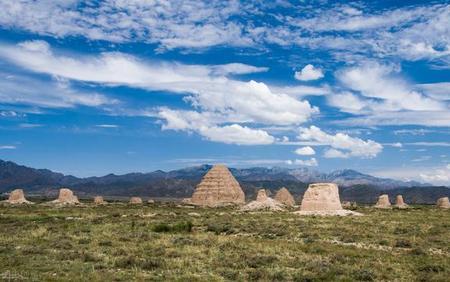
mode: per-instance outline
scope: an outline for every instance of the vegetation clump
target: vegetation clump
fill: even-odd
[[[357,207],[365,215],[361,217],[343,217],[301,216],[292,212],[263,212],[241,213],[234,207],[208,208],[198,208],[194,211],[201,216],[189,216],[192,210],[163,203],[135,206],[112,202],[107,205],[94,205],[91,199],[81,206],[67,206],[63,208],[39,205],[0,206],[0,273],[15,273],[21,275],[21,280],[60,281],[77,279],[99,281],[253,281],[447,281],[450,276],[450,239],[449,232],[450,212],[432,206],[415,206],[409,209],[382,210],[371,207]]]
[[[161,233],[166,232],[166,233],[170,232],[174,233],[179,232],[191,232],[193,227],[193,226],[192,222],[188,221],[181,221],[183,222],[178,222],[174,224],[160,223],[157,224],[152,227],[152,231]]]

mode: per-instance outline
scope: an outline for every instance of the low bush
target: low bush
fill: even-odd
[[[184,232],[188,233],[192,231],[193,226],[192,222],[188,221],[181,221],[183,222],[179,222],[172,225],[171,224],[161,223],[157,224],[152,227],[152,231],[160,233],[180,233]]]

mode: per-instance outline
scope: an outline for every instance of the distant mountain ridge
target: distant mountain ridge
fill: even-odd
[[[14,186],[31,187],[29,188],[48,185],[80,185],[85,183],[102,184],[110,184],[118,182],[137,182],[150,181],[156,179],[194,179],[201,178],[212,166],[207,164],[203,165],[174,170],[167,172],[160,170],[147,173],[131,173],[120,175],[110,174],[99,177],[92,177],[80,178],[55,172],[45,169],[36,169],[20,165],[13,162],[0,160],[0,192],[5,188],[10,188]],[[267,167],[255,167],[241,169],[229,168],[236,178],[246,181],[265,181],[284,180],[299,181],[304,183],[319,182],[334,182],[342,186],[365,185],[370,185],[385,189],[402,187],[425,186],[431,185],[418,182],[412,181],[407,182],[385,178],[380,178],[365,174],[349,169],[338,170],[327,173],[323,173],[306,168],[300,168],[292,169],[281,167],[265,168]]]
[[[293,177],[297,180],[305,183],[318,182],[333,182],[342,186],[365,185],[370,185],[385,189],[401,187],[426,186],[430,186],[430,184],[426,184],[414,181],[408,181],[408,182],[384,178],[380,178],[358,172],[350,169],[336,170],[329,173],[323,173],[306,168],[289,169],[285,168],[276,167],[274,168],[251,168],[239,170],[232,170],[236,177],[242,177],[242,173],[246,173],[252,176],[253,178],[257,175],[264,174],[266,178],[270,178],[272,175],[277,176],[277,175],[285,177],[288,175]]]
[[[194,166],[166,172],[159,170],[147,173],[130,173],[122,175],[109,174],[101,177],[91,177],[81,178],[54,172],[46,169],[36,169],[20,165],[13,162],[0,160],[0,193],[4,193],[19,187],[35,194],[48,195],[54,195],[59,187],[68,187],[73,189],[81,195],[131,196],[129,195],[160,197],[182,198],[190,196],[202,177],[213,166],[209,165]],[[414,199],[431,201],[437,194],[445,196],[450,194],[450,188],[444,187],[433,189],[432,185],[415,182],[406,182],[384,178],[379,178],[348,169],[338,170],[328,173],[323,173],[306,168],[298,168],[292,169],[281,167],[267,168],[263,167],[243,168],[245,169],[230,168],[231,172],[241,184],[247,196],[252,197],[260,187],[275,191],[283,186],[287,187],[293,194],[299,196],[303,194],[308,184],[312,182],[336,182],[341,188],[341,194],[350,199],[357,197],[359,201],[370,202],[382,191],[393,194],[400,189],[405,193],[409,191],[414,191]],[[422,195],[426,191],[428,195]]]

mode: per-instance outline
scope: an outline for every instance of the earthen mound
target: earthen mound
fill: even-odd
[[[129,203],[132,204],[143,204],[143,202],[141,198],[139,197],[131,197]]]
[[[33,204],[33,203],[25,199],[24,193],[22,189],[14,189],[9,195],[9,196],[8,200],[4,201],[5,202],[11,204]]]
[[[261,202],[263,202],[267,200],[268,198],[267,191],[264,189],[259,189],[257,193],[256,200],[256,201]]]
[[[391,204],[389,200],[389,196],[386,194],[382,194],[384,195],[379,196],[378,200],[374,207],[376,208],[387,209],[391,208]]]
[[[107,204],[107,203],[103,198],[102,196],[95,196],[94,199],[94,204],[99,205]]]
[[[256,200],[251,202],[244,206],[239,210],[244,211],[252,211],[265,210],[276,211],[280,211],[284,210],[284,208],[283,204],[267,196],[266,190],[262,189],[260,189],[257,194]]]
[[[292,207],[295,205],[295,201],[294,198],[288,190],[284,187],[283,187],[279,190],[278,190],[274,198],[274,199],[288,207]]]
[[[300,211],[295,212],[296,214],[305,215],[324,215],[322,216],[335,215],[341,216],[350,215],[362,215],[359,213],[343,209],[340,201],[338,187],[335,183],[317,183],[309,185],[302,199]]]
[[[397,195],[396,197],[396,201],[394,206],[397,208],[402,209],[408,208],[409,207],[404,201],[402,195]]]
[[[438,208],[449,209],[450,209],[450,202],[448,197],[442,197],[437,200],[437,204],[436,204]]]
[[[245,203],[245,195],[236,179],[233,176],[226,166],[222,165],[214,165],[208,172],[197,186],[191,198],[190,203],[195,205],[213,207],[222,206],[232,204],[236,204],[240,205]]]
[[[75,196],[71,190],[67,188],[62,188],[59,190],[59,194],[58,199],[55,200],[50,202],[52,204],[71,205],[73,205],[80,204],[80,203],[77,196]]]

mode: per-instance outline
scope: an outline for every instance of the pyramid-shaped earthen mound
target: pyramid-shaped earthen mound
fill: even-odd
[[[56,204],[71,205],[80,204],[80,203],[77,196],[75,196],[71,190],[67,188],[62,188],[59,190],[59,194],[58,199],[55,200],[50,202],[51,203]]]
[[[450,202],[448,197],[442,197],[437,200],[437,204],[436,204],[438,208],[449,209],[450,209]]]
[[[338,187],[335,183],[316,183],[314,184],[310,184],[303,197],[300,210],[295,213],[302,215],[337,215],[341,216],[350,215],[360,215],[362,214],[351,211],[345,210],[342,208],[339,196]]]
[[[258,202],[263,202],[267,200],[268,198],[267,191],[264,189],[259,189],[257,193],[256,200]]]
[[[397,208],[398,208],[402,209],[410,207],[404,202],[402,195],[397,195],[396,198],[396,202],[394,206]]]
[[[295,205],[295,201],[294,198],[288,190],[284,187],[283,187],[279,190],[278,190],[276,194],[274,199],[288,207],[292,207]]]
[[[102,196],[95,196],[94,199],[94,204],[99,205],[107,204],[107,203]]]
[[[283,205],[283,204],[267,196],[267,193],[265,189],[260,189],[257,194],[256,200],[249,203],[241,208],[241,211],[252,211],[263,210],[280,211],[284,210]]]
[[[382,194],[384,195],[379,196],[378,200],[374,207],[376,208],[387,209],[391,208],[391,204],[389,198],[390,197],[386,194]]]
[[[4,202],[11,204],[33,204],[33,203],[25,199],[24,193],[22,189],[15,189],[9,194],[9,198]]]
[[[214,165],[208,172],[197,186],[191,198],[191,204],[202,206],[216,207],[231,204],[245,204],[245,195],[236,179],[233,176],[226,166],[222,165]]]
[[[132,204],[143,204],[143,202],[141,198],[139,197],[131,197],[129,203]]]

